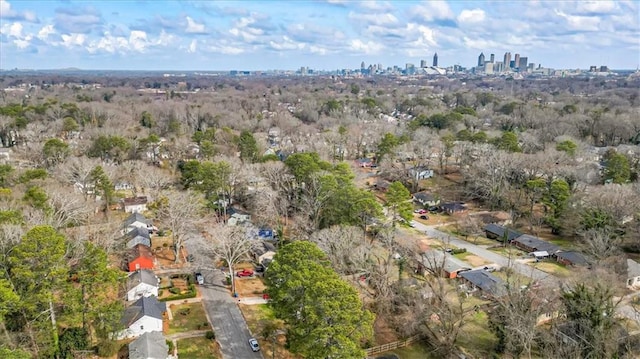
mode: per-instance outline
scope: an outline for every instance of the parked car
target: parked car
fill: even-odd
[[[236,276],[239,277],[250,277],[254,275],[254,274],[253,270],[247,269],[243,269],[243,270],[236,272]]]
[[[260,264],[259,264],[255,266],[255,272],[259,273],[263,273],[265,270],[265,269],[264,265]]]
[[[440,211],[440,208],[437,206],[430,206],[429,208],[428,206],[428,211],[432,213],[435,213]]]
[[[250,338],[249,341],[248,341],[252,351],[254,352],[258,352],[260,349],[258,342],[255,338]]]
[[[427,213],[427,210],[425,209],[418,209],[414,210],[414,213],[419,214],[423,214]]]
[[[204,285],[204,278],[202,274],[198,272],[196,273],[195,274],[195,278],[198,285]]]
[[[422,215],[418,218],[425,220],[427,220],[430,218],[426,215]]]

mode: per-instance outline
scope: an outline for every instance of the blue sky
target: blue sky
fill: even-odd
[[[0,0],[0,69],[18,68],[45,69],[75,67],[83,69],[154,70],[246,70],[297,69],[303,66],[318,69],[359,68],[362,61],[389,66],[413,63],[418,65],[423,58],[430,64],[434,52],[438,53],[440,66],[461,65],[467,67],[474,65],[480,52],[496,54],[496,61],[501,61],[505,52],[519,53],[531,62],[554,68],[587,68],[591,65],[605,65],[617,69],[635,69],[640,63],[640,4],[636,1],[421,1],[361,1],[339,0],[295,1],[50,1]]]

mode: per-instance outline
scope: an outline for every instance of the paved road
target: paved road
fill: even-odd
[[[457,238],[451,234],[440,231],[431,226],[427,226],[414,220],[415,228],[430,237],[452,245],[459,248],[464,248],[469,252],[474,254],[489,261],[497,264],[502,267],[511,267],[518,273],[532,279],[549,284],[558,284],[558,279],[551,275],[523,263],[517,262],[514,258],[510,259],[497,253],[493,252],[482,247]]]
[[[219,270],[203,270],[202,273],[205,278],[205,285],[201,287],[202,301],[210,319],[216,335],[216,339],[220,345],[223,358],[228,359],[263,359],[261,352],[252,352],[248,343],[248,341],[252,336],[249,331],[245,321],[237,304],[237,300],[232,297],[227,289],[223,285],[225,275]]]

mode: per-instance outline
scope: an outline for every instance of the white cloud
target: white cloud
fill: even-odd
[[[157,39],[154,43],[155,45],[164,46],[168,46],[173,43],[176,38],[174,35],[168,33],[163,29]]]
[[[350,49],[353,51],[362,53],[367,54],[377,54],[385,47],[381,44],[371,41],[366,42],[366,43],[359,39],[354,39],[350,41]]]
[[[53,25],[49,24],[42,27],[39,31],[37,35],[38,38],[43,41],[46,41],[49,36],[56,33],[56,32]]]
[[[23,24],[16,22],[9,26],[9,30],[8,35],[14,37],[18,38],[22,37]]]
[[[62,40],[62,44],[64,47],[71,48],[77,46],[82,46],[85,42],[87,40],[87,36],[84,34],[77,33],[74,33],[70,34],[65,34],[61,35]]]
[[[604,14],[613,12],[618,10],[618,5],[613,1],[609,1],[602,0],[598,1],[578,1],[576,5],[576,10],[580,13],[597,13]]]
[[[194,38],[191,42],[187,51],[190,53],[195,53],[197,50],[197,40],[195,39]]]
[[[8,1],[4,0],[0,0],[0,18],[14,19],[18,20],[22,20],[30,22],[36,22],[38,21],[37,17],[34,12],[30,11],[25,11],[20,13],[12,9],[11,5]]]
[[[369,24],[378,25],[380,26],[385,25],[392,25],[398,23],[398,19],[394,15],[390,13],[378,14],[362,14],[350,12],[348,16],[349,19],[363,21]]]
[[[186,17],[187,25],[185,32],[188,33],[205,33],[205,25],[196,23],[191,17],[188,16]]]
[[[327,49],[324,48],[316,45],[313,45],[309,46],[309,51],[314,54],[322,55],[326,55],[328,53]]]
[[[394,8],[393,5],[388,2],[380,2],[372,0],[368,0],[370,1],[363,1],[360,3],[362,8],[370,11],[379,12],[391,11],[395,9]]]
[[[144,52],[148,44],[147,36],[146,32],[137,30],[133,30],[130,34],[128,44],[129,42],[129,49],[140,52]]]
[[[441,19],[454,19],[454,14],[447,2],[438,0],[436,1],[427,1],[420,4],[416,6],[412,9],[411,13],[416,16],[427,21],[431,21]]]
[[[599,17],[580,16],[572,15],[565,14],[564,12],[556,10],[556,14],[566,20],[568,25],[571,30],[580,31],[599,31],[600,19]]]
[[[486,16],[485,17],[485,12],[481,9],[474,9],[470,10],[466,9],[461,12],[457,18],[457,20],[461,23],[478,23],[484,21]]]
[[[273,49],[278,50],[292,50],[303,49],[306,45],[303,43],[296,42],[291,39],[287,36],[286,35],[282,37],[282,41],[280,42],[270,41],[269,44]]]
[[[12,13],[11,6],[9,2],[4,0],[0,0],[0,16],[3,17],[7,16]]]

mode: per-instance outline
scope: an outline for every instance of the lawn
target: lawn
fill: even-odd
[[[490,248],[488,249],[492,251],[501,254],[502,256],[514,258],[519,258],[525,256],[526,254],[525,252],[521,250],[511,246],[504,247],[500,246],[498,247]]]
[[[273,355],[273,340],[265,340],[262,334],[263,330],[267,324],[272,323],[279,327],[283,328],[284,326],[282,321],[276,318],[274,312],[267,304],[253,305],[246,305],[240,304],[239,306],[247,323],[248,328],[254,337],[258,340],[263,354],[265,358],[271,358]],[[286,337],[282,334],[276,336],[275,347],[276,357],[280,359],[298,359],[299,357],[290,353],[285,349]]]
[[[539,262],[533,262],[528,264],[542,271],[556,276],[565,278],[571,276],[572,272],[564,265],[554,261],[543,261]]]
[[[464,325],[460,334],[457,339],[458,344],[468,352],[474,355],[472,357],[489,358],[494,351],[494,348],[496,344],[496,336],[489,330],[487,314],[483,311],[479,311],[472,314],[465,325]]]
[[[425,343],[419,342],[402,348],[396,349],[391,352],[388,352],[376,355],[376,357],[381,356],[395,354],[398,358],[403,359],[436,359],[437,357],[432,354],[429,347]]]
[[[213,359],[222,358],[217,342],[215,340],[207,339],[203,337],[183,339],[177,341],[178,355],[180,359],[190,359],[213,358]]]
[[[189,304],[171,305],[170,309],[171,309],[173,316],[173,320],[170,321],[168,334],[187,332],[197,330],[205,330],[210,329],[204,309],[201,303],[193,303]]]
[[[454,257],[466,262],[475,267],[485,265],[485,264],[489,264],[490,262],[472,253],[468,252],[462,252],[464,253],[460,253],[453,255]]]

